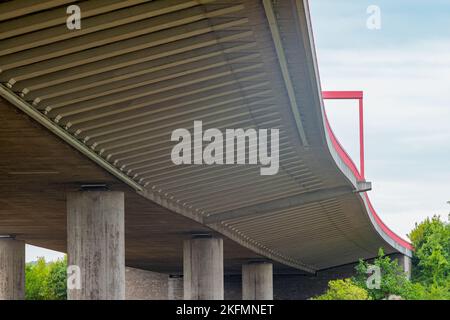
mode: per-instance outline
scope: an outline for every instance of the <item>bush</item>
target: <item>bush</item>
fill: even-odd
[[[391,261],[390,257],[384,255],[383,250],[380,249],[378,258],[372,263],[379,268],[381,273],[380,282],[380,288],[368,289],[366,283],[368,276],[367,272],[371,264],[361,260],[356,268],[356,276],[351,280],[342,280],[330,281],[328,291],[323,295],[315,298],[321,300],[334,300],[351,299],[356,291],[355,287],[365,290],[369,298],[374,300],[387,299],[391,296],[397,296],[409,300],[450,300],[450,223],[442,221],[439,217],[435,216],[416,225],[409,235],[414,247],[413,258],[412,278],[410,281],[395,260]]]
[[[47,263],[44,258],[40,257],[36,262],[27,263],[25,271],[25,298],[28,300],[65,300],[67,296],[66,295],[66,273],[67,263],[66,259],[56,261]]]
[[[25,298],[28,300],[42,300],[46,299],[47,295],[47,287],[48,269],[44,258],[39,258],[36,262],[28,263],[26,264],[25,275]]]
[[[397,295],[406,298],[405,295],[410,290],[409,285],[409,281],[406,275],[396,261],[391,259],[389,256],[385,256],[383,250],[380,248],[378,256],[374,261],[373,264],[361,260],[356,268],[357,274],[353,280],[360,288],[366,288],[371,298],[377,300],[385,299],[392,295]],[[381,274],[380,284],[380,288],[368,289],[366,283],[368,276],[367,271],[371,265],[377,266],[380,270]]]
[[[350,279],[341,279],[339,280],[333,280],[328,283],[328,290],[323,294],[312,299],[314,300],[368,300],[370,299],[369,295],[367,291],[356,284]]]
[[[54,262],[48,264],[49,268],[49,271],[47,284],[49,292],[48,297],[52,300],[67,300],[67,262],[66,258],[63,260],[58,260]]]

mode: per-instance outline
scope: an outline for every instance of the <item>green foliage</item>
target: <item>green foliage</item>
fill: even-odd
[[[34,263],[27,263],[25,271],[25,298],[28,300],[42,300],[46,298],[47,294],[47,288],[46,281],[48,277],[48,269],[44,258],[40,258]]]
[[[55,300],[67,300],[67,260],[65,257],[64,260],[58,260],[49,264],[48,264],[50,271],[49,270],[47,285],[50,293],[49,295],[50,299]]]
[[[372,264],[361,260],[356,268],[357,274],[353,279],[330,281],[328,291],[315,299],[321,300],[350,299],[354,296],[356,288],[363,289],[367,294],[369,299],[386,299],[391,295],[396,295],[408,300],[450,300],[450,223],[442,221],[439,217],[435,216],[416,225],[409,235],[414,247],[413,258],[412,278],[410,281],[396,261],[392,261],[390,257],[384,255],[384,251],[380,249],[379,255]],[[379,289],[375,288],[371,289],[367,288],[368,270],[371,265],[378,267],[381,273]]]
[[[366,288],[371,298],[376,300],[385,299],[390,295],[398,295],[404,298],[409,289],[409,282],[406,275],[396,261],[391,259],[389,256],[385,256],[383,250],[379,249],[379,257],[374,260],[373,264],[360,260],[360,261],[356,268],[357,274],[353,280],[356,284],[362,288]],[[380,284],[380,289],[375,288],[371,289],[367,288],[366,282],[368,277],[368,270],[371,265],[379,267],[381,273]]]
[[[419,282],[408,282],[407,286],[404,289],[403,297],[408,300],[450,300],[450,296],[448,288],[441,286],[432,285],[428,286],[423,284]]]
[[[430,219],[428,218],[419,224],[416,225],[409,235],[409,237],[415,249],[413,255],[412,281],[422,286],[421,290],[416,290],[418,299],[431,300],[443,299],[450,300],[450,223],[441,220],[437,215]]]
[[[46,263],[45,258],[40,258],[35,262],[26,264],[25,277],[25,298],[28,300],[62,300],[66,299],[66,277],[67,259]]]
[[[416,225],[415,229],[410,232],[409,236],[415,249],[413,256],[413,280],[418,281],[428,286],[443,287],[449,286],[450,270],[450,224],[443,221],[435,215],[432,219],[427,219],[421,223]]]
[[[313,300],[368,300],[370,299],[369,295],[367,291],[356,284],[350,279],[341,279],[337,280],[333,280],[328,283],[328,290],[323,294],[317,297],[313,298]]]

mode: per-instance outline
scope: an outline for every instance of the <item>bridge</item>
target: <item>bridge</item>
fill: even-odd
[[[37,2],[18,0],[0,4],[0,192],[0,298],[23,298],[24,243],[35,245],[68,253],[68,264],[76,267],[73,275],[81,277],[81,288],[69,289],[69,299],[124,299],[128,284],[128,275],[140,269],[172,276],[164,286],[181,285],[186,299],[224,299],[224,275],[242,274],[242,298],[273,298],[273,279],[282,274],[312,274],[375,257],[382,246],[387,254],[411,257],[412,246],[388,228],[378,216],[368,197],[371,184],[364,177],[363,138],[361,134],[361,163],[359,170],[334,135],[325,114],[324,99],[358,99],[362,113],[363,92],[322,92],[307,1],[236,0],[92,1],[45,0]],[[260,175],[261,165],[174,165],[170,156],[174,143],[169,137],[178,128],[192,129],[195,120],[201,120],[205,128],[279,129],[279,172],[274,175]],[[77,5],[81,13],[80,29],[71,30],[67,24],[69,5]]]

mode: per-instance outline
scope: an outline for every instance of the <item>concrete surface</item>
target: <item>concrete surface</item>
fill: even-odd
[[[86,191],[82,192],[69,193],[67,197],[67,223],[68,245],[68,266],[79,266],[81,281],[81,288],[68,289],[68,299],[72,300],[125,299],[125,256],[124,233],[124,194],[120,192],[96,191]]]
[[[9,238],[0,238],[0,300],[22,300],[25,296],[25,243],[22,241]]]
[[[273,300],[273,267],[271,263],[260,262],[258,263],[254,263],[244,264],[242,267],[242,300]]]
[[[168,284],[169,276],[166,274],[158,273],[134,268],[126,267],[125,272],[125,296],[126,300],[168,300]]]
[[[224,283],[223,260],[223,240],[220,238],[195,238],[184,241],[184,299],[191,300],[220,300],[224,298]]]

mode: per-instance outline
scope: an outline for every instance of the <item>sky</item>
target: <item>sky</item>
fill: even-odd
[[[44,257],[47,261],[54,261],[58,259],[60,259],[64,257],[63,253],[34,246],[26,244],[26,250],[25,254],[26,258],[26,262],[30,262],[35,261],[40,257]]]
[[[374,185],[369,194],[378,214],[393,231],[405,238],[415,223],[435,214],[447,217],[450,207],[447,203],[450,199],[450,97],[445,95],[450,89],[450,0],[386,0],[380,1],[368,0],[309,0],[321,81],[323,90],[364,90],[365,124],[365,153],[366,178]],[[357,105],[353,102],[326,102],[326,109],[333,129],[344,147],[357,163],[359,151],[357,117]],[[63,257],[61,253],[27,245],[26,260],[33,261],[43,255],[48,261]],[[380,9],[380,29],[368,29],[366,23],[370,16],[366,10],[373,4]]]
[[[405,238],[416,222],[439,213],[445,220],[450,212],[450,163],[450,98],[446,95],[450,88],[450,0],[387,0],[383,1],[345,0],[309,0],[321,82],[322,90],[364,90],[365,124],[365,156],[366,178],[374,185],[369,195],[379,215],[392,230]],[[326,108],[333,130],[353,159],[359,160],[357,103],[350,101],[335,103],[326,102]],[[376,5],[380,9],[381,29],[369,29],[365,23],[370,16],[366,10],[371,5]]]

